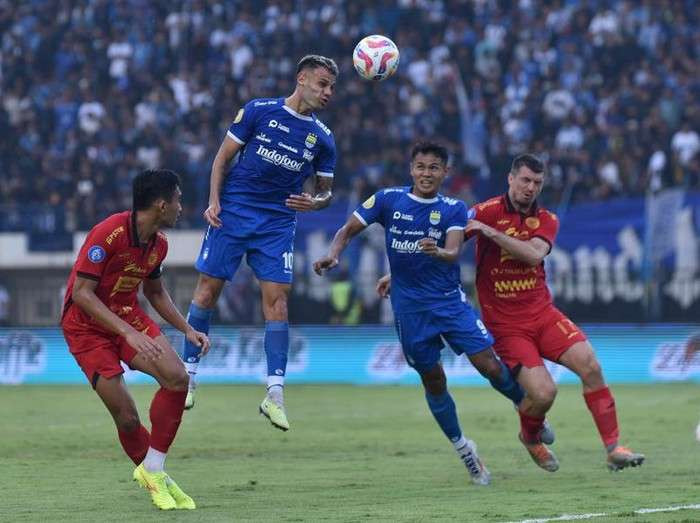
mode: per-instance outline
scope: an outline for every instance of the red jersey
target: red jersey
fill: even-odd
[[[73,304],[72,293],[75,280],[77,276],[98,281],[95,294],[113,312],[124,319],[139,309],[137,295],[140,284],[146,278],[154,279],[160,276],[162,269],[161,265],[167,253],[168,247],[165,234],[159,231],[150,240],[147,245],[140,245],[138,238],[135,219],[136,215],[131,211],[125,211],[111,216],[96,225],[88,234],[69,277],[64,302],[62,323],[107,333],[109,333],[87,313]]]
[[[488,324],[498,324],[519,322],[538,313],[553,302],[547,286],[543,262],[534,267],[512,257],[508,252],[486,237],[478,234],[476,246],[476,286],[484,320]],[[559,227],[559,223],[556,215],[534,204],[527,215],[516,210],[506,194],[475,205],[470,212],[470,217],[478,220],[507,235],[523,240],[539,237],[544,240],[552,247]]]

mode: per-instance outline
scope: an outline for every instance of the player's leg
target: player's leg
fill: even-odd
[[[267,365],[267,394],[260,407],[260,412],[267,417],[274,426],[285,431],[289,429],[289,424],[284,407],[284,380],[287,366],[289,343],[288,305],[288,296],[292,285],[269,281],[261,281],[262,301],[263,314],[265,319],[265,328],[264,347]]]
[[[607,462],[610,470],[619,470],[630,466],[634,467],[642,464],[645,458],[643,454],[634,452],[627,448],[619,445],[619,429],[615,401],[611,391],[604,381],[601,367],[596,357],[592,345],[587,341],[577,341],[559,356],[559,362],[577,374],[582,382],[584,400],[592,416],[608,455]]]
[[[196,330],[208,334],[210,326],[210,321],[222,289],[226,280],[200,273],[199,277],[187,315],[187,322]],[[185,409],[191,409],[194,405],[194,393],[196,386],[196,376],[200,359],[200,353],[201,349],[185,338],[182,358],[190,378],[187,397],[185,403]]]
[[[284,407],[284,383],[287,365],[289,344],[288,301],[293,275],[293,247],[295,231],[295,224],[286,217],[267,216],[261,225],[259,233],[250,241],[247,252],[247,262],[256,275],[260,283],[262,295],[262,304],[265,326],[264,348],[267,362],[267,393],[259,408],[260,412],[269,419],[273,426],[285,431],[289,429],[289,424]]]
[[[196,330],[208,334],[210,321],[220,294],[226,280],[230,280],[237,269],[247,246],[245,223],[232,212],[222,211],[221,218],[224,224],[221,228],[208,228],[202,243],[201,249],[194,266],[200,274],[187,317],[188,323]],[[185,409],[194,407],[196,382],[196,376],[200,359],[200,348],[185,339],[182,354],[182,358],[190,378],[188,393],[185,402]]]
[[[488,485],[490,481],[490,474],[478,456],[475,443],[464,436],[460,426],[454,401],[447,388],[444,370],[439,362],[440,352],[443,347],[439,332],[440,326],[431,313],[431,311],[417,313],[397,314],[395,318],[396,327],[406,361],[419,373],[425,390],[425,396],[429,409],[440,428],[453,445],[460,459],[466,467],[474,483],[481,485]]]
[[[181,422],[188,386],[189,376],[180,358],[163,335],[159,335],[154,340],[164,348],[162,356],[156,360],[150,360],[138,354],[127,360],[130,366],[152,376],[158,381],[160,388],[155,394],[150,406],[151,432],[150,445],[143,462],[134,472],[134,479],[150,491],[154,502],[160,508],[195,509],[195,504],[191,497],[183,492],[165,471],[165,462],[170,446],[174,440]],[[172,504],[166,502],[168,496],[173,500]]]

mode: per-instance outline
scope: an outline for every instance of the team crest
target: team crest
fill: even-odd
[[[310,149],[314,147],[316,145],[317,141],[317,136],[313,133],[309,133],[306,138],[305,140],[305,144],[306,148]]]
[[[534,217],[527,217],[525,221],[526,226],[532,229],[537,229],[540,225],[540,221],[538,218]]]
[[[236,115],[234,122],[235,124],[240,123],[243,117],[244,113],[244,109],[242,108],[241,108]]]
[[[439,210],[434,210],[430,212],[429,220],[432,225],[436,225],[440,222],[441,218],[441,214]]]
[[[366,209],[370,209],[374,206],[375,202],[375,195],[371,195],[362,205],[362,207]]]
[[[155,265],[155,264],[157,261],[158,257],[157,253],[154,252],[150,254],[148,260],[148,265]]]
[[[99,263],[103,261],[106,255],[105,251],[102,247],[98,245],[93,245],[88,251],[87,255],[89,260],[93,263]]]

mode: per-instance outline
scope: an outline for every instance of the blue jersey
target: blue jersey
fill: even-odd
[[[439,247],[444,247],[448,231],[463,229],[467,223],[467,209],[463,202],[440,195],[429,199],[421,198],[411,193],[411,187],[398,187],[381,190],[364,202],[353,214],[365,225],[376,222],[385,227],[386,248],[392,275],[391,294],[392,305],[395,313],[417,312],[463,301],[459,264],[437,260],[421,252],[418,248],[418,240],[428,237],[435,239]]]
[[[267,210],[294,215],[295,211],[285,207],[285,200],[291,194],[300,194],[305,180],[312,174],[325,177],[333,177],[336,158],[335,142],[331,130],[313,115],[307,116],[296,112],[284,104],[284,98],[250,100],[238,113],[227,134],[230,138],[243,145],[238,161],[232,166],[225,179],[221,196],[222,207],[229,205],[253,207],[256,211]]]

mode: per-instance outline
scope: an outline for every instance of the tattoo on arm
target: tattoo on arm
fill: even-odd
[[[314,197],[315,207],[316,210],[322,209],[326,207],[330,204],[332,197],[332,190],[333,178],[331,177],[320,176],[316,175],[315,180],[315,193]]]

